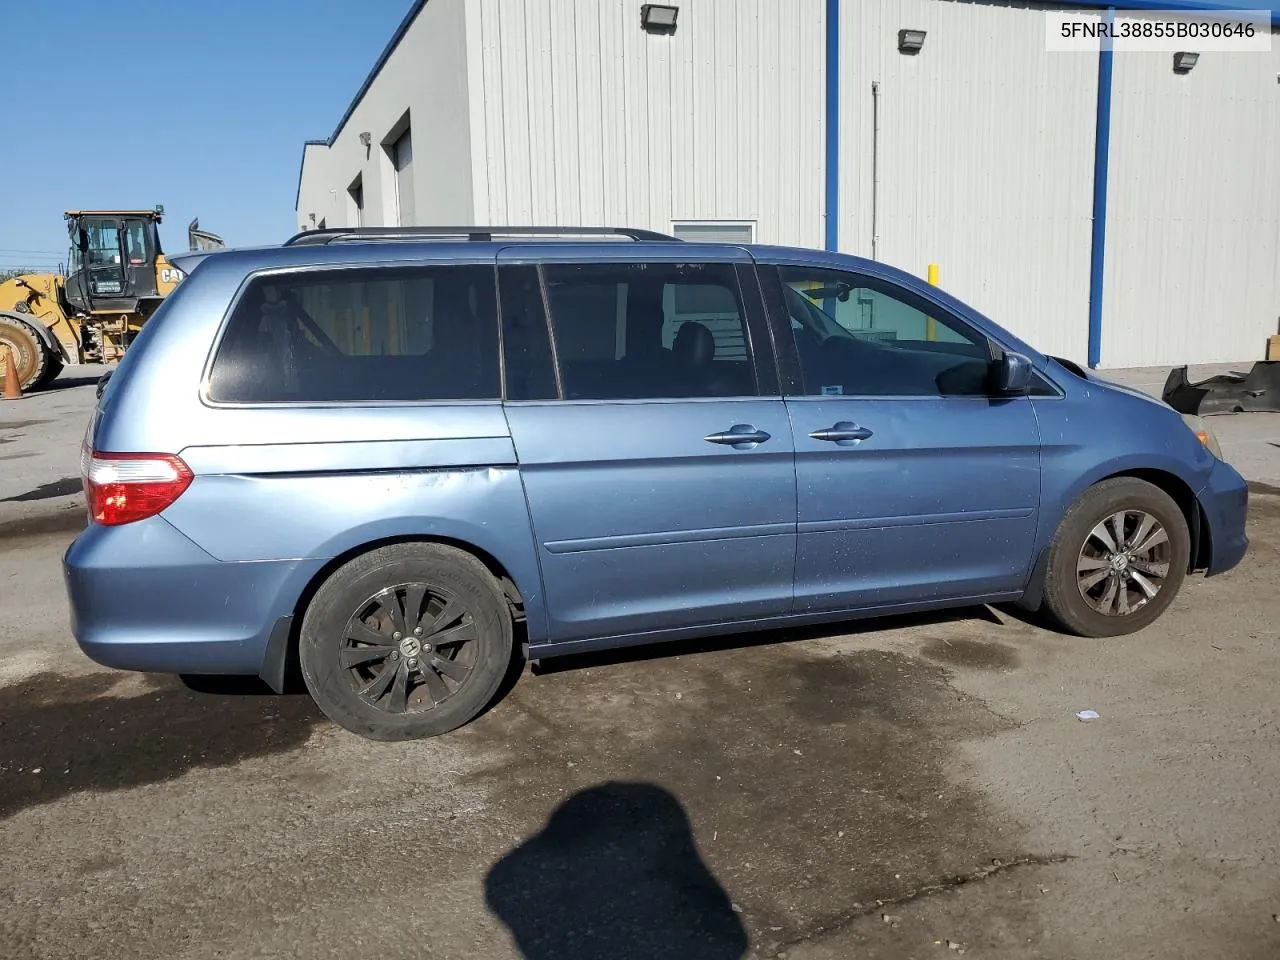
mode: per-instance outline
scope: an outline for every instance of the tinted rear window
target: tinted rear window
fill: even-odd
[[[493,269],[485,266],[442,266],[393,269],[347,269],[273,275],[252,280],[238,301],[215,358],[210,377],[210,397],[216,401],[250,403],[497,399],[501,394]]]

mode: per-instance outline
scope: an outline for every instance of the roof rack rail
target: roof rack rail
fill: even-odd
[[[628,238],[637,241],[681,242],[679,238],[649,230],[633,228],[582,227],[487,226],[405,226],[389,227],[325,228],[299,232],[285,241],[284,246],[325,245],[335,242],[356,241],[382,242],[424,239],[463,239],[475,242],[490,242],[496,237],[544,236],[551,237],[580,236],[611,236]]]

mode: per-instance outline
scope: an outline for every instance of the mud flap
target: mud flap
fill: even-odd
[[[1171,370],[1162,391],[1162,400],[1181,413],[1204,415],[1222,413],[1257,412],[1280,412],[1280,361],[1259,361],[1254,364],[1247,374],[1232,373],[1211,377],[1197,383],[1190,383],[1185,365]]]
[[[277,694],[284,694],[287,685],[291,634],[294,619],[291,615],[278,618],[271,631],[258,676]]]

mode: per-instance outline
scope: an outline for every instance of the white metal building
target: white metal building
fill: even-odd
[[[329,139],[305,144],[296,206],[299,228],[400,224],[629,225],[692,237],[827,247],[888,262],[920,275],[938,263],[942,285],[1046,352],[1105,367],[1258,359],[1280,316],[1280,42],[1266,53],[1202,53],[1191,71],[1174,71],[1169,53],[1060,53],[1046,50],[1045,11],[1071,9],[1106,18],[1105,4],[1081,2],[1054,7],[969,0],[667,0],[679,10],[674,32],[643,28],[640,0],[417,0]],[[1133,0],[1116,8],[1241,8],[1232,2]],[[925,32],[917,52],[900,50],[903,29]],[[1270,0],[1274,40],[1280,5]]]

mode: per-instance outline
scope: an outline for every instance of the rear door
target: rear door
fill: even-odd
[[[784,614],[790,609],[795,551],[795,479],[790,424],[780,394],[755,273],[745,251],[675,244],[628,247],[618,254],[568,248],[535,264],[520,262],[529,252],[512,248],[499,256],[506,378],[506,409],[535,532],[553,640],[581,640]]]
[[[879,277],[825,268],[784,266],[760,270],[783,362],[784,390],[795,439],[798,488],[798,541],[794,610],[799,613],[989,596],[1022,590],[1032,560],[1040,487],[1039,431],[1030,398],[991,396],[987,376],[996,349],[979,330],[906,287]]]

